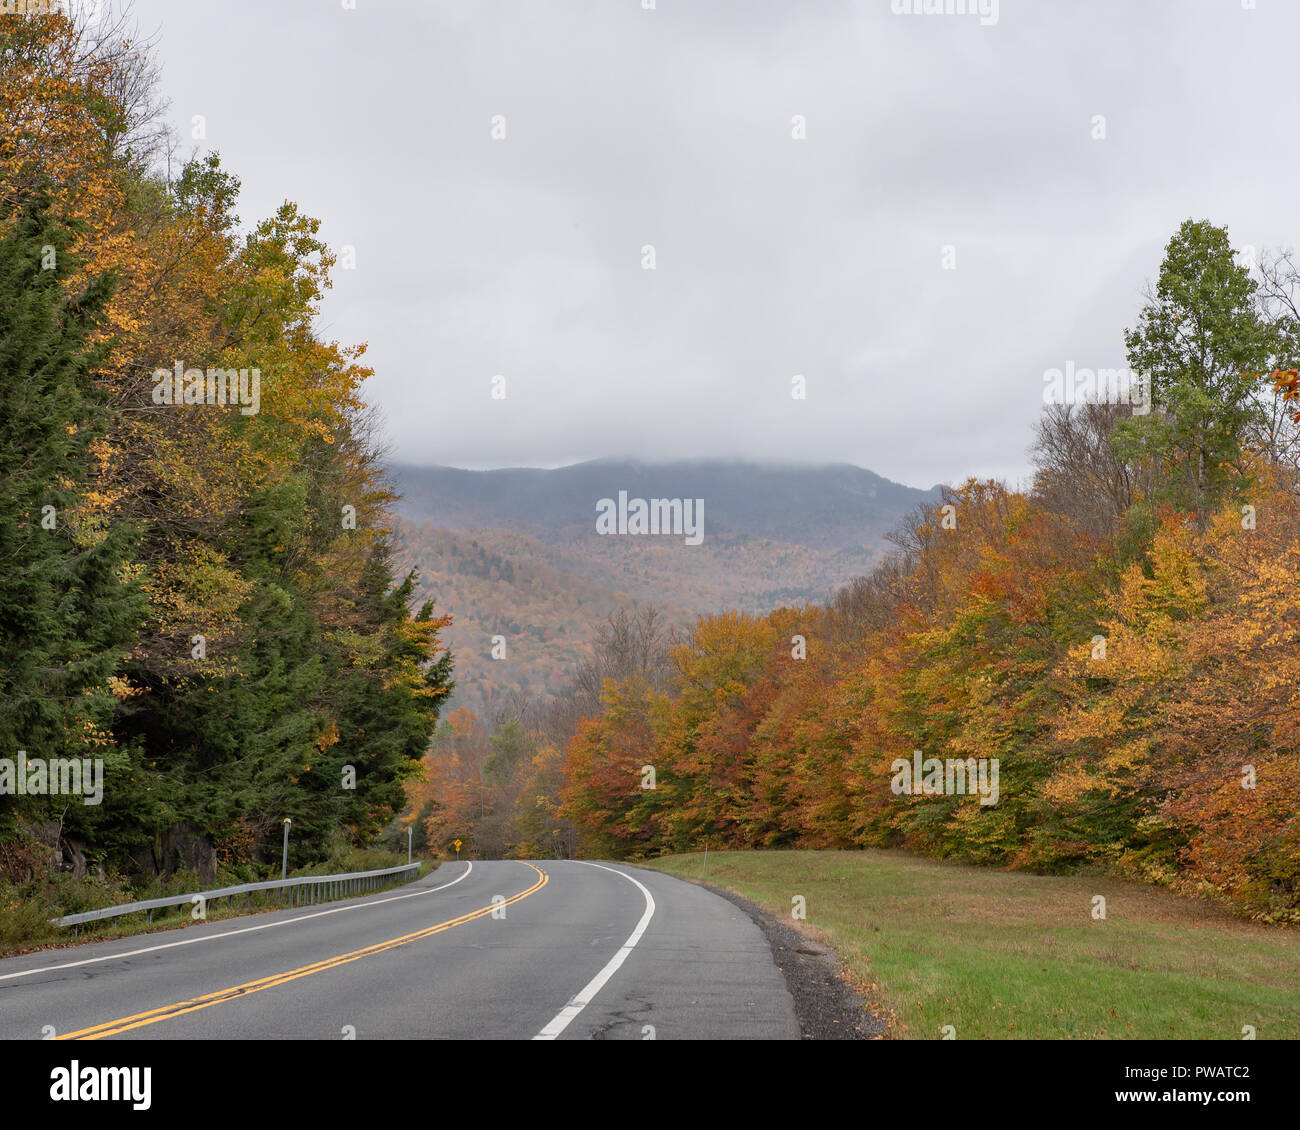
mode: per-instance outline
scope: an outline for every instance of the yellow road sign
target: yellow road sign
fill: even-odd
[[[454,846],[458,853],[462,845],[462,842],[459,838],[454,841]]]

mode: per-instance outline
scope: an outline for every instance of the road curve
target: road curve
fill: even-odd
[[[623,865],[551,860],[448,863],[416,883],[376,895],[0,960],[0,1039],[119,1039],[203,1040],[208,1039],[799,1039],[793,1001],[761,932],[740,909],[702,888],[653,871]]]

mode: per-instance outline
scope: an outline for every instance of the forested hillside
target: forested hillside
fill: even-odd
[[[456,658],[456,685],[452,704],[489,717],[510,703],[532,701],[563,692],[589,651],[597,623],[634,598],[628,590],[614,589],[569,571],[567,558],[536,541],[498,529],[471,535],[419,526],[398,518],[394,529],[399,567],[419,571],[418,596],[438,599],[439,606],[454,610],[453,622],[443,630],[443,639]],[[693,618],[681,610],[674,615],[684,624]]]
[[[606,459],[561,468],[481,471],[396,465],[392,470],[402,492],[397,540],[401,567],[418,569],[427,592],[456,614],[447,638],[458,658],[455,706],[494,716],[503,697],[534,699],[561,691],[590,652],[598,623],[620,604],[653,602],[672,623],[684,625],[700,614],[729,609],[761,614],[786,604],[827,601],[840,586],[873,567],[887,551],[886,535],[916,504],[938,495],[900,485],[858,467],[709,460],[653,463]],[[703,536],[696,545],[681,537],[608,537],[596,532],[597,501],[620,493],[642,498],[703,499]]]
[[[273,215],[245,224],[238,217],[240,181],[214,152],[179,163],[162,119],[155,62],[124,26],[75,24],[58,14],[0,18],[0,626],[0,763],[9,774],[0,795],[0,905],[26,906],[61,869],[135,883],[182,869],[209,880],[218,867],[248,874],[279,858],[282,819],[292,818],[294,866],[370,841],[403,805],[403,781],[417,767],[451,683],[433,608],[411,613],[415,576],[394,577],[389,537],[391,491],[377,458],[378,441],[363,394],[365,348],[329,341],[315,327],[335,256],[319,237],[319,222],[286,201]],[[47,780],[22,776],[33,764],[63,758],[102,762],[102,796],[55,795]]]

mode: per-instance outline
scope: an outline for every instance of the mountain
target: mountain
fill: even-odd
[[[401,465],[394,468],[406,501],[398,508],[411,517],[447,529],[506,528],[547,540],[556,535],[594,531],[596,501],[626,490],[631,498],[704,498],[710,532],[768,539],[822,549],[854,549],[877,545],[882,534],[892,528],[899,516],[938,493],[900,485],[849,463],[811,466],[721,461],[680,461],[659,464],[617,460],[595,460],[553,470],[519,468],[483,471]]]
[[[734,609],[757,613],[781,605],[825,600],[842,584],[869,570],[888,548],[883,537],[914,507],[937,498],[938,491],[906,487],[848,463],[813,466],[726,461],[647,462],[600,459],[552,470],[517,468],[481,471],[396,464],[390,469],[403,498],[397,505],[399,564],[420,569],[422,591],[455,620],[445,636],[457,657],[456,703],[477,711],[511,690],[529,699],[559,689],[585,650],[594,626],[619,604],[651,601],[685,624],[696,614]],[[681,506],[660,508],[665,520],[683,518],[672,533],[598,532],[598,517],[605,512],[609,530],[637,530],[636,500],[678,500]],[[506,661],[491,658],[495,635],[505,643]],[[621,492],[625,492],[624,526],[616,526]]]

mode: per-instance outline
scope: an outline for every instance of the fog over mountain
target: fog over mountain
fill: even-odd
[[[594,529],[598,501],[625,492],[632,498],[703,499],[706,533],[765,538],[820,549],[856,549],[875,546],[901,515],[937,493],[896,484],[870,471],[849,464],[803,465],[717,460],[645,462],[603,458],[553,470],[517,468],[480,471],[398,464],[394,470],[405,497],[398,510],[409,518],[447,529],[509,528],[515,532],[539,536],[578,536]]]

